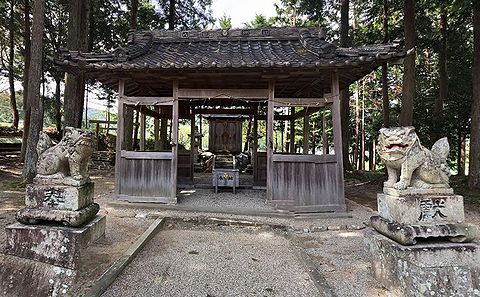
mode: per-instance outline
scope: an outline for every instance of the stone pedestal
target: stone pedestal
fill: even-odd
[[[404,246],[368,228],[364,233],[364,240],[368,251],[372,256],[372,267],[375,278],[384,286],[396,295],[409,297],[432,296],[480,296],[480,245],[476,243],[459,243],[439,242],[428,244],[419,244],[412,246]]]
[[[19,223],[12,224],[6,227],[6,245],[5,252],[12,255],[34,260],[70,269],[77,269],[78,267],[81,251],[91,243],[104,236],[105,232],[106,217],[98,215],[91,222],[80,228],[76,228],[44,225],[26,225]]]
[[[53,183],[48,184],[44,182],[37,182],[27,185],[25,202],[26,207],[18,211],[16,217],[19,222],[27,224],[55,223],[73,227],[79,227],[91,221],[99,211],[99,204],[93,203],[94,183],[90,182],[76,186]]]

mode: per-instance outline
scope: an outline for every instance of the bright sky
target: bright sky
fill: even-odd
[[[213,0],[212,3],[213,17],[218,19],[224,15],[230,16],[232,20],[232,24],[233,28],[239,28],[244,27],[243,24],[249,22],[253,20],[256,14],[262,14],[268,18],[274,16],[275,12],[274,3],[280,2],[277,0]],[[218,20],[215,27],[219,27]]]

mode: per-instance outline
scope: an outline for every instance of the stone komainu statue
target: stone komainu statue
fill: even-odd
[[[70,127],[66,127],[63,138],[58,144],[54,145],[48,135],[41,131],[37,147],[38,158],[37,167],[37,178],[44,179],[64,179],[69,177],[73,180],[80,184],[84,183],[89,181],[88,170],[88,165],[89,159],[96,147],[96,141],[92,132],[85,130]]]
[[[448,165],[446,160],[449,153],[449,146],[447,138],[442,138],[435,143],[430,151],[421,145],[418,137],[413,127],[395,127],[393,128],[381,128],[379,137],[377,149],[380,156],[386,166],[388,173],[388,180],[384,186],[396,188],[398,190],[403,190],[408,187],[425,188],[431,188],[448,187],[450,173]]]

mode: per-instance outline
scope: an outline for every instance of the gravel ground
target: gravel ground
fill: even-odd
[[[374,279],[371,273],[370,255],[365,250],[362,231],[352,230],[346,230],[344,231],[336,231],[320,232],[305,234],[296,234],[294,237],[299,244],[304,249],[316,266],[319,271],[325,278],[337,296],[348,297],[379,296],[390,296],[389,292],[380,287]]]
[[[266,204],[266,191],[261,191],[246,189],[238,189],[235,195],[233,194],[231,189],[219,191],[216,195],[213,189],[200,189],[189,189],[179,190],[178,197],[178,202],[181,207],[197,207],[208,208],[229,209],[241,208],[245,210],[258,210],[273,211],[274,209],[270,205]]]
[[[288,240],[268,230],[258,230],[258,232],[246,232],[237,228],[226,227],[216,230],[203,226],[199,230],[170,230],[162,231],[152,240],[106,292],[102,297],[115,296],[209,296],[213,297],[226,296],[319,296],[319,292],[295,254],[292,246]]]

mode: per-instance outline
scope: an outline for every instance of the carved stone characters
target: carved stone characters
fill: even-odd
[[[60,183],[78,186],[89,182],[88,169],[88,162],[96,146],[96,141],[92,132],[85,130],[70,127],[66,127],[63,138],[58,144],[54,145],[48,136],[44,132],[40,132],[39,142],[37,146],[38,159],[37,166],[37,175],[35,179],[38,182],[44,181],[53,182],[56,180]]]
[[[446,161],[449,151],[449,146],[447,138],[443,138],[437,141],[430,150],[422,146],[418,137],[413,127],[395,127],[393,128],[381,128],[379,136],[377,150],[381,158],[385,163],[388,173],[388,180],[385,184],[386,187],[392,187],[398,190],[404,190],[408,187],[421,188],[448,188],[449,178],[450,174],[448,165]]]

